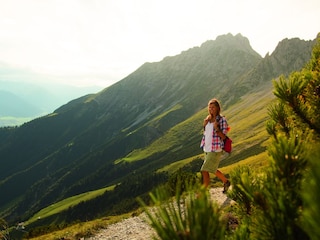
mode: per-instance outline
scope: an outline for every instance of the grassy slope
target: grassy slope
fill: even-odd
[[[74,196],[68,198],[56,203],[49,206],[36,213],[32,218],[25,222],[26,225],[30,224],[40,218],[45,218],[58,213],[69,208],[70,207],[79,204],[80,202],[95,198],[100,195],[101,195],[106,191],[113,190],[114,186],[110,186],[102,189],[100,189],[93,191],[88,192]]]
[[[274,97],[271,91],[271,84],[268,84],[259,91],[249,94],[242,98],[242,100],[231,106],[226,110],[222,112],[226,117],[231,128],[231,130],[228,135],[233,139],[233,152],[230,158],[229,164],[232,164],[235,156],[241,160],[245,159],[247,155],[255,155],[252,151],[256,151],[257,146],[262,149],[265,148],[268,135],[265,129],[265,123],[268,118],[268,112],[267,108]],[[139,149],[132,152],[125,158],[121,160],[131,161],[135,161],[143,159],[148,156],[170,150],[171,151],[175,151],[183,147],[181,143],[182,141],[189,142],[194,145],[199,145],[202,134],[201,126],[203,118],[207,115],[207,110],[203,109],[190,118],[172,128],[163,136],[144,149]],[[175,163],[171,166],[179,165],[179,163]]]

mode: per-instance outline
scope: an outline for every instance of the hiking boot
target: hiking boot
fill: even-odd
[[[225,194],[228,190],[231,184],[229,180],[227,180],[224,184],[223,194],[224,192]]]

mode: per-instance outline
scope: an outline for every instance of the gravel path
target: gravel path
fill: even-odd
[[[95,236],[85,239],[88,240],[134,240],[151,239],[155,235],[155,231],[153,229],[146,221],[146,214],[142,213],[141,215],[125,219],[117,223],[109,225],[106,229],[101,229]],[[223,188],[211,188],[210,190],[211,198],[215,200],[219,205],[223,206],[227,205],[231,203],[231,199],[227,198],[227,196],[222,193]]]

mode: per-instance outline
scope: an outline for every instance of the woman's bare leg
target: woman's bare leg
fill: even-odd
[[[226,183],[228,180],[221,171],[217,170],[215,174],[223,183]]]
[[[205,171],[200,172],[202,173],[202,182],[205,187],[208,187],[210,183],[210,177],[209,172]]]

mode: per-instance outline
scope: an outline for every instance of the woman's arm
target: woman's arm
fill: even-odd
[[[211,121],[212,117],[213,116],[209,115],[204,119],[203,124],[203,129],[205,129],[205,126],[209,123],[207,122]]]

